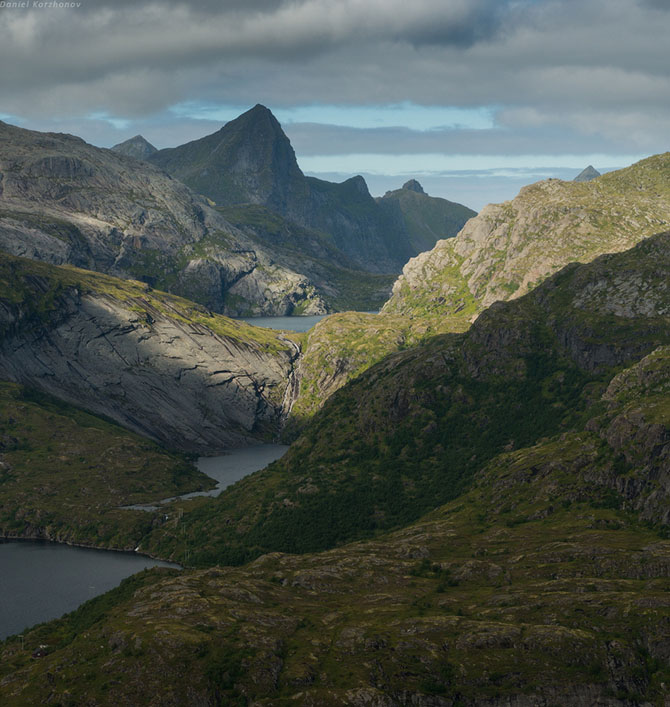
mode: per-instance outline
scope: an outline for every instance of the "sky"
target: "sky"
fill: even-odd
[[[513,197],[522,185],[552,176],[569,180],[590,163],[603,172],[667,150],[670,119],[670,2],[663,0],[202,0],[196,2],[124,0],[0,1],[0,119],[31,129],[75,133],[94,145],[109,147],[139,133],[160,149],[208,135],[258,102],[270,108],[282,123],[305,173],[337,181],[362,173],[376,196],[416,177],[428,192],[477,208]]]

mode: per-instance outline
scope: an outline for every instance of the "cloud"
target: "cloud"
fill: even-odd
[[[667,125],[670,118],[670,77],[667,70],[667,37],[670,32],[670,16],[661,0],[412,0],[204,0],[190,3],[176,0],[138,4],[133,0],[86,0],[80,10],[1,10],[0,20],[0,81],[1,111],[34,126],[60,125],[100,144],[111,144],[139,131],[160,146],[182,142],[217,129],[225,118],[203,113],[209,122],[193,120],[194,116],[170,112],[171,107],[187,104],[248,107],[260,101],[285,116],[297,107],[337,106],[343,116],[350,107],[389,118],[383,107],[407,103],[433,110],[489,111],[494,120],[482,130],[438,130],[428,124],[422,133],[385,121],[379,129],[352,114],[346,120],[330,118],[323,111],[312,119],[298,114],[285,127],[300,155],[365,153],[576,154],[631,154],[667,150]]]

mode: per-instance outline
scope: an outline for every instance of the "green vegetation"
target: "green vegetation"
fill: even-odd
[[[395,294],[385,307],[385,311],[415,316],[448,314],[463,300],[468,307],[474,301],[474,312],[480,311],[495,301],[521,296],[569,262],[589,262],[600,254],[624,251],[649,236],[667,229],[670,225],[670,152],[645,159],[628,168],[609,173],[589,182],[566,182],[550,179],[523,188],[516,198],[502,204],[489,206],[475,218],[469,221],[457,238],[442,242],[409,266]]]
[[[163,451],[159,446],[112,423],[31,389],[9,383],[0,383],[0,537],[39,537],[66,542],[105,547],[134,549],[155,521],[155,513],[130,513],[119,508],[124,505],[151,502],[179,494],[213,487],[213,481],[198,471],[187,457]]]
[[[612,376],[670,340],[667,318],[656,315],[668,306],[662,275],[670,265],[669,235],[648,240],[627,253],[600,259],[590,265],[569,267],[524,298],[486,310],[466,334],[435,336],[420,345],[388,356],[332,395],[282,460],[234,486],[214,500],[186,513],[180,525],[166,523],[146,541],[153,552],[183,560],[183,544],[177,538],[187,537],[191,564],[241,563],[267,551],[304,552],[320,550],[408,523],[427,511],[467,491],[478,469],[505,450],[532,446],[544,437],[579,429],[602,412],[601,396]],[[647,311],[634,317],[624,313],[629,303],[644,302]],[[327,357],[322,356],[313,370],[326,369]],[[643,301],[637,290],[648,292]]]
[[[470,705],[487,698],[565,704],[611,700],[611,704],[649,704],[662,707],[668,679],[667,646],[670,541],[659,539],[659,527],[644,522],[610,486],[616,480],[597,434],[568,433],[497,457],[482,469],[473,490],[399,531],[316,555],[269,554],[245,567],[181,572],[154,570],[142,573],[62,619],[38,627],[26,635],[24,646],[14,637],[1,644],[0,696],[13,705],[39,704],[49,697],[62,703],[143,704],[154,698],[226,703],[349,705],[354,696],[372,699],[426,701],[435,695]],[[46,657],[31,661],[30,654],[40,645],[46,645]],[[618,505],[603,502],[614,492]]]
[[[159,696],[165,704],[345,705],[350,704],[557,704],[665,705],[669,681],[670,535],[670,406],[669,233],[648,238],[629,251],[567,266],[522,297],[529,280],[541,281],[569,249],[558,239],[546,271],[518,273],[510,263],[519,255],[499,230],[496,253],[478,261],[454,248],[437,264],[426,259],[416,272],[430,278],[447,273],[427,299],[406,279],[400,293],[414,299],[406,315],[335,314],[303,337],[302,381],[293,421],[303,430],[286,457],[227,489],[219,498],[177,502],[165,508],[165,519],[142,538],[142,549],[198,567],[180,573],[151,571],[69,616],[0,645],[0,699],[12,704],[145,704]],[[576,230],[573,245],[584,259],[608,243],[624,248],[623,225],[614,239],[604,211],[564,212],[562,183],[551,181],[527,190],[558,198],[556,209],[543,212],[560,234],[565,214],[605,235],[596,250],[581,249],[583,231]],[[569,188],[628,194],[637,174],[647,191],[667,173],[667,155],[637,171],[632,167],[621,186],[616,175]],[[507,203],[504,222],[529,242],[532,224]],[[502,292],[515,299],[486,308],[466,332],[437,333],[466,325],[489,297]],[[38,317],[59,295],[42,286],[43,299],[30,304]],[[2,469],[0,491],[16,482],[14,468]],[[32,650],[46,644],[46,656],[31,661]],[[333,394],[308,423],[325,394]]]
[[[145,283],[132,280],[123,280],[107,275],[69,266],[56,266],[0,253],[0,299],[18,307],[20,320],[25,327],[32,320],[42,322],[57,312],[61,295],[68,289],[80,294],[93,293],[105,295],[124,303],[148,317],[148,321],[158,314],[183,322],[193,322],[204,326],[218,334],[238,341],[257,345],[269,352],[286,350],[289,346],[271,330],[259,328],[209,311],[203,306],[177,296],[155,290]],[[18,326],[18,321],[11,325]]]

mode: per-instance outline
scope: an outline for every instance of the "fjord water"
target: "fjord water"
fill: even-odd
[[[157,566],[178,567],[174,564],[155,560],[138,554],[76,547],[41,541],[0,541],[0,640],[37,623],[53,619],[77,608],[80,604],[117,586],[121,580],[146,568]],[[289,446],[273,444],[263,444],[232,450],[226,455],[199,458],[197,465],[201,470],[219,483],[212,491],[185,494],[182,498],[200,495],[218,495],[223,488],[264,467],[284,454]],[[154,510],[158,506],[133,506],[142,510]]]
[[[263,468],[283,456],[288,449],[288,445],[274,444],[261,444],[248,447],[234,449],[223,455],[208,457],[200,457],[196,463],[200,471],[209,476],[218,482],[216,487],[207,491],[198,491],[158,500],[153,504],[135,504],[121,507],[126,510],[156,511],[163,504],[169,503],[176,500],[194,498],[200,496],[217,496],[227,487],[254,472]]]
[[[128,552],[117,552],[75,547],[42,541],[0,541],[0,640],[22,631],[29,626],[58,617],[77,608],[82,603],[115,587],[125,578],[146,568],[157,566],[178,567],[174,564],[155,560],[144,556]]]
[[[240,320],[252,325],[266,328],[290,330],[298,332],[304,332],[308,330],[328,315],[311,315],[307,316],[277,316],[255,317],[240,318]]]

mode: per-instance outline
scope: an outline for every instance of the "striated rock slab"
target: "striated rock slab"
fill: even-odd
[[[83,291],[77,287],[59,288],[52,303],[49,280],[35,277],[28,278],[33,291],[42,292],[52,311],[37,313],[27,300],[18,305],[3,299],[0,311],[0,326],[6,333],[0,345],[0,377],[34,387],[112,419],[130,429],[175,449],[206,453],[275,436],[284,413],[284,404],[290,406],[293,397],[285,393],[291,385],[293,362],[299,352],[295,343],[271,334],[254,337],[254,328],[238,325],[239,333],[230,320],[203,312],[196,320],[179,299],[157,294],[126,293],[125,299],[110,292]]]

